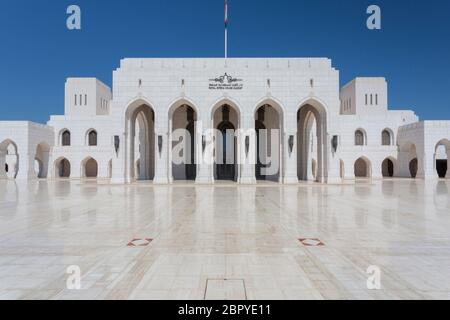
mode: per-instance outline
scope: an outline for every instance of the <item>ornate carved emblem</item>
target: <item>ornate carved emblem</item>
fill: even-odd
[[[210,81],[209,88],[211,90],[239,90],[243,89],[243,83],[242,85],[243,80],[232,76],[225,73],[225,74],[219,77],[212,79],[208,80]]]

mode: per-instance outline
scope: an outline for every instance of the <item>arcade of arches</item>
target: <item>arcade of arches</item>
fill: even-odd
[[[169,181],[196,181],[199,174],[198,158],[204,151],[204,137],[197,132],[197,123],[200,119],[197,109],[188,102],[178,103],[169,109],[168,118],[170,135],[158,134],[155,127],[155,112],[152,106],[143,101],[138,101],[129,106],[126,112],[126,127],[124,160],[126,181],[147,180],[155,180],[156,166],[165,156],[168,164],[166,176]],[[285,115],[279,105],[270,101],[261,104],[254,110],[255,148],[255,161],[252,168],[255,180],[282,182],[286,164],[292,153],[296,153],[295,162],[298,181],[326,181],[330,148],[327,133],[327,115],[324,107],[314,102],[303,104],[297,111],[297,131],[295,137],[284,132]],[[211,126],[222,134],[214,140],[214,162],[211,166],[212,180],[239,181],[244,167],[237,162],[244,153],[248,156],[247,136],[240,137],[238,131],[241,127],[241,112],[235,104],[223,101],[213,108],[211,115]],[[360,178],[423,177],[423,164],[415,143],[405,142],[398,147],[398,158],[391,156],[375,161],[366,155],[362,155],[350,163],[346,163],[347,159],[338,159],[338,174],[341,178],[350,177]],[[79,177],[84,178],[113,177],[113,160],[98,162],[92,155],[74,163],[68,158],[62,157],[55,160],[50,159],[51,146],[44,142],[36,145],[34,155],[34,164],[31,169],[37,178],[64,178]],[[7,139],[0,143],[0,178],[16,179],[21,170],[24,159],[15,141]],[[450,156],[450,139],[442,139],[436,143],[433,166],[437,178],[450,178],[448,164]],[[380,133],[381,146],[393,147],[395,142],[393,132],[385,128]],[[367,143],[367,133],[362,127],[354,131],[355,144],[363,148]],[[94,129],[89,129],[86,133],[86,146],[98,146],[98,132]],[[72,138],[69,130],[63,129],[58,137],[62,146],[70,147]],[[172,148],[168,148],[168,140]]]

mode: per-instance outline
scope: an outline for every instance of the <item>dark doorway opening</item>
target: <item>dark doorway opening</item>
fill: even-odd
[[[261,148],[260,150],[261,144],[261,135],[264,133],[260,130],[265,130],[266,128],[263,123],[259,120],[258,119],[255,123],[255,127],[257,140],[257,146],[256,144],[257,152],[257,162],[255,167],[256,179],[259,180],[266,180],[266,176],[262,174],[262,169],[266,166],[262,163],[261,158]]]
[[[235,181],[235,176],[236,150],[236,146],[234,134],[235,128],[230,121],[224,121],[218,125],[218,129],[221,133],[221,137],[220,137],[222,145],[221,147],[222,151],[221,159],[216,159],[220,161],[216,165],[216,172],[218,180],[230,180]],[[233,158],[231,157],[231,153],[234,153]],[[235,160],[230,163],[231,158]]]
[[[385,159],[382,165],[382,171],[383,177],[393,177],[394,175],[394,164],[392,160],[388,159]]]
[[[197,167],[195,161],[195,125],[194,121],[191,121],[185,129],[189,132],[190,142],[189,144],[190,148],[188,148],[190,154],[189,155],[189,160],[187,164],[185,165],[186,177],[187,180],[194,180],[196,179],[196,175]]]
[[[448,165],[447,160],[443,159],[441,160],[436,160],[436,169],[439,176],[439,178],[445,178],[447,173],[448,167]]]
[[[409,163],[409,167],[410,173],[412,178],[416,178],[417,177],[418,167],[418,161],[416,157],[415,159],[411,160],[410,165]]]

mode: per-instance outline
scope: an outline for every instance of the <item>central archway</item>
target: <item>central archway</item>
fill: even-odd
[[[279,182],[281,178],[282,168],[282,148],[283,112],[281,107],[269,101],[263,104],[256,110],[255,115],[256,147],[256,157],[255,174],[256,180],[263,180]]]
[[[314,100],[310,100],[299,108],[297,115],[297,125],[298,129],[297,134],[297,165],[298,179],[303,181],[314,180],[318,182],[324,182],[327,175],[327,119],[327,113],[324,105]],[[317,166],[315,170],[317,177],[312,177],[313,167],[313,159],[315,159]]]
[[[126,158],[126,171],[125,173],[127,181],[144,180],[153,180],[155,173],[155,113],[153,108],[146,101],[139,99],[128,106],[126,113],[126,129],[127,135]],[[135,164],[137,159],[139,159],[139,170],[136,170]]]
[[[239,110],[230,104],[225,103],[216,108],[213,114],[213,127],[217,129],[215,138],[214,179],[219,180],[238,181],[239,173],[238,156],[238,140],[236,132],[239,128]]]
[[[82,177],[87,178],[97,178],[98,174],[98,165],[97,161],[93,158],[91,157],[89,157],[82,161]]]

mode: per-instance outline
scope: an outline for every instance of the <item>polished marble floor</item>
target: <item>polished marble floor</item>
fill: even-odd
[[[280,186],[276,184],[261,184],[253,186],[240,186],[229,184],[207,186],[179,183],[172,186],[154,186],[144,183],[125,186],[92,181],[36,181],[32,182],[0,181],[0,299],[450,299],[450,181],[379,180],[327,186],[314,184]],[[368,290],[367,283],[369,266],[378,266],[381,272],[381,290]],[[81,272],[81,290],[67,289],[70,266],[78,266]]]

